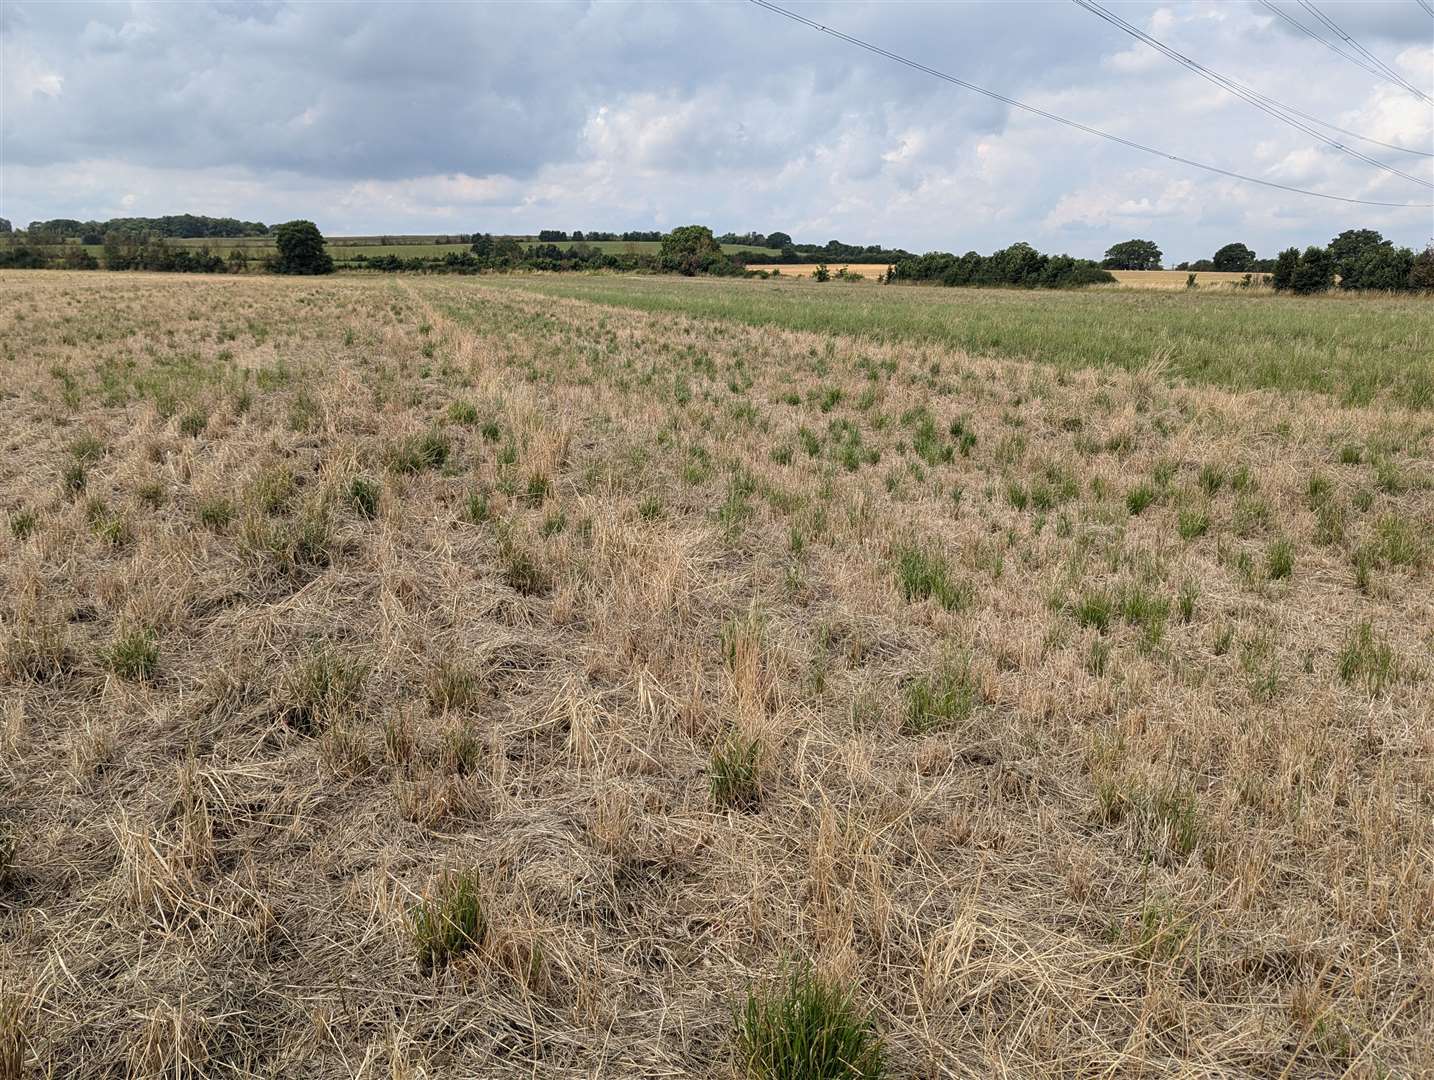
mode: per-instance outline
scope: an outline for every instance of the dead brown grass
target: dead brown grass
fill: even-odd
[[[747,269],[771,271],[780,270],[782,276],[811,279],[819,265],[826,265],[830,274],[834,276],[843,269],[850,275],[861,275],[861,279],[873,283],[880,277],[886,274],[892,264],[884,263],[848,263],[834,262],[823,264],[816,263],[780,265],[752,265]]]
[[[4,456],[0,460],[0,824],[15,841],[0,897],[0,1075],[179,1077],[733,1076],[732,1010],[799,961],[850,988],[875,1017],[892,1076],[1415,1076],[1434,1071],[1434,749],[1431,422],[1423,415],[1169,385],[1159,371],[1070,373],[959,354],[603,308],[450,279],[221,279],[38,272],[0,275]],[[482,921],[442,963],[421,964],[414,915],[445,901],[459,879],[476,881]],[[757,799],[714,803],[713,752],[754,743]],[[358,512],[352,480],[379,482],[375,516]],[[447,441],[445,455],[403,456],[425,434]]]
[[[1134,271],[1118,271],[1110,271],[1121,286],[1170,290],[1186,288],[1190,272],[1178,270]],[[1195,271],[1196,289],[1233,288],[1242,286],[1247,274],[1237,272]],[[1261,287],[1264,275],[1254,273],[1251,277],[1255,287]]]

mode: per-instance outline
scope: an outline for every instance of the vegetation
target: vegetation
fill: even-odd
[[[741,283],[693,292],[674,280],[655,278],[593,278],[500,282],[499,286],[652,312],[683,313],[762,327],[857,336],[891,345],[930,346],[1042,363],[1064,370],[1108,366],[1139,372],[1151,363],[1151,341],[1166,342],[1160,364],[1173,376],[1227,388],[1322,392],[1350,405],[1388,399],[1419,409],[1434,408],[1434,365],[1427,348],[1428,306],[1421,298],[1284,298],[1266,294],[1121,291],[1028,293],[1010,290],[983,290],[956,296],[930,290],[824,286],[820,289],[777,283]],[[1351,303],[1378,317],[1372,322],[1350,316]]]
[[[1028,244],[1018,243],[987,256],[982,256],[973,251],[959,257],[946,253],[932,253],[895,262],[888,275],[889,282],[933,282],[948,286],[989,286],[1002,285],[1055,288],[1114,283],[1116,278],[1089,260],[1076,259],[1066,255],[1050,256],[1039,253]]]
[[[310,275],[331,273],[334,268],[332,257],[325,251],[325,242],[320,232],[311,221],[295,220],[278,226],[274,229],[277,252],[277,257],[274,263],[274,272],[281,274]]]
[[[770,993],[752,992],[735,1020],[738,1063],[750,1080],[878,1080],[883,1074],[882,1047],[869,1022],[855,1007],[850,993],[808,972],[798,972]]]
[[[1433,1071],[1434,1000],[1414,990],[1434,962],[1428,848],[1434,475],[1427,300],[1393,295],[895,288],[836,280],[825,283],[646,275],[196,277],[62,272],[0,274],[9,454],[0,466],[0,832],[15,839],[12,877],[0,895],[0,1029],[13,1073],[71,1077],[564,1076],[1420,1076]]]
[[[1159,247],[1152,241],[1144,239],[1132,239],[1114,245],[1107,250],[1100,266],[1106,269],[1123,270],[1157,270],[1161,268],[1162,253]]]

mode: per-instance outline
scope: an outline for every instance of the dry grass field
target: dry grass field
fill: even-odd
[[[1110,271],[1122,287],[1162,289],[1186,289],[1189,272],[1178,270],[1158,270],[1154,271]],[[1196,289],[1204,289],[1221,287],[1226,288],[1242,286],[1247,275],[1243,273],[1229,272],[1201,271],[1196,273]],[[1255,274],[1254,278],[1257,282],[1263,275]]]
[[[778,1077],[1408,1077],[1434,1073],[1434,416],[1396,404],[1172,382],[1163,368],[1059,367],[906,342],[620,308],[461,278],[264,278],[17,272],[0,275],[0,410],[0,1076],[99,1078]],[[814,1068],[831,1042],[793,1048],[822,1025],[849,1062]]]
[[[844,270],[849,274],[860,274],[863,280],[875,283],[878,277],[886,274],[891,264],[886,263],[846,263],[834,262],[825,264],[812,263],[806,264],[760,265],[753,264],[747,268],[751,270],[781,271],[781,276],[810,279],[819,265],[826,265],[830,274],[835,275],[839,271]]]

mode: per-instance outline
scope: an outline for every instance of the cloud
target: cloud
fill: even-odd
[[[1434,232],[1430,211],[1349,207],[1238,184],[1052,124],[743,3],[432,4],[243,2],[46,4],[12,0],[0,9],[5,95],[0,120],[0,213],[14,220],[191,211],[273,220],[311,216],[330,232],[532,231],[542,227],[623,229],[707,221],[720,229],[784,229],[805,240],[843,239],[924,249],[988,249],[1020,239],[1089,256],[1130,235],[1153,235],[1173,257],[1197,257],[1234,238],[1265,252],[1365,224],[1411,244]],[[1318,190],[1392,201],[1429,201],[1428,190],[1377,172],[1255,111],[1072,5],[793,3],[805,16],[1038,106],[1180,155]],[[1375,80],[1255,6],[1187,2],[1122,6],[1121,15],[1197,59],[1311,114],[1393,144],[1434,150],[1430,111],[1405,92]],[[1321,9],[1414,81],[1434,76],[1428,17],[1412,3],[1327,4]],[[1427,177],[1430,160],[1380,150]]]

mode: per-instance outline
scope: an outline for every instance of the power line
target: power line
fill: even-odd
[[[1417,3],[1429,14],[1434,18],[1434,6],[1427,0],[1416,0]]]
[[[1427,188],[1434,188],[1434,183],[1402,171],[1338,142],[1319,132],[1289,114],[1294,110],[1202,65],[1180,52],[1171,48],[1108,10],[1092,0],[1073,0],[1077,5],[1149,46],[1210,82],[1245,101],[1269,115],[1352,157]],[[1355,133],[1345,132],[1356,138],[1364,138]]]
[[[1093,127],[1028,104],[933,68],[817,22],[765,0],[750,0],[756,5],[793,21],[900,64],[1038,116],[1134,149],[1206,171],[1242,181],[1299,194],[1352,204],[1401,208],[1432,208],[1434,203],[1404,203],[1370,200],[1323,193],[1246,175],[1176,155]]]
[[[1434,104],[1433,100],[1421,90],[1403,78],[1401,74],[1390,67],[1341,28],[1322,12],[1309,0],[1298,0],[1301,6],[1309,12],[1358,53],[1369,60],[1373,64],[1393,82],[1419,97],[1427,103]]]
[[[1401,88],[1423,98],[1422,92],[1412,88],[1399,79],[1391,80],[1387,74],[1357,55],[1346,52],[1334,43],[1328,40],[1268,0],[1257,0],[1264,8],[1350,63],[1354,64],[1377,78],[1392,82]]]

